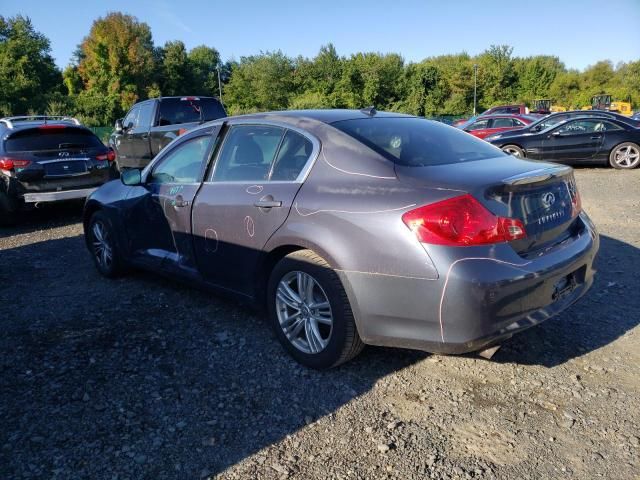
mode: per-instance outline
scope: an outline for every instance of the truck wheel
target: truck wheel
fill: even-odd
[[[8,226],[13,225],[17,222],[18,212],[20,208],[20,204],[18,200],[9,196],[6,192],[0,192],[0,225],[4,226]]]

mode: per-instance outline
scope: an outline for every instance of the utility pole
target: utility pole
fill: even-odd
[[[219,94],[220,102],[224,105],[222,94],[221,81],[220,68],[219,66],[220,65],[216,66],[218,82],[219,90]]]
[[[477,110],[477,74],[478,66],[479,65],[475,64],[473,65],[474,71],[474,102],[473,115],[476,116]]]

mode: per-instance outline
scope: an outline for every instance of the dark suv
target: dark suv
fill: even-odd
[[[221,102],[215,97],[181,96],[183,97],[163,97],[150,99],[135,104],[124,118],[116,121],[114,131],[108,141],[117,154],[116,163],[119,171],[126,168],[143,168],[169,143],[183,133],[204,122],[221,118],[227,115]]]
[[[74,118],[58,116],[21,116],[0,119],[0,224],[9,224],[15,222],[18,213],[21,209],[41,203],[85,198],[96,188],[110,179],[111,164],[115,158],[115,153],[108,147],[91,131]]]

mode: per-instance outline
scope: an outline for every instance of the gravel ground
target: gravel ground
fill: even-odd
[[[47,478],[162,479],[166,478],[435,479],[640,478],[640,297],[636,294],[640,267],[640,171],[620,172],[607,169],[579,169],[576,173],[584,205],[600,229],[602,241],[597,281],[589,294],[564,314],[509,341],[489,362],[474,356],[436,356],[419,352],[368,347],[355,361],[328,372],[314,372],[298,366],[282,351],[262,317],[237,304],[140,272],[112,282],[98,275],[83,244],[79,205],[51,208],[29,215],[22,226],[0,232],[0,325],[4,334],[0,340],[0,478]]]

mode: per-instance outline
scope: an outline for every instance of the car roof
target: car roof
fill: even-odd
[[[253,118],[258,119],[267,119],[271,117],[276,117],[280,119],[290,118],[292,121],[304,118],[310,119],[329,124],[340,121],[347,120],[374,118],[405,117],[410,118],[418,118],[414,116],[395,112],[374,111],[373,115],[369,114],[367,109],[360,110],[352,109],[316,109],[314,110],[293,110],[265,112],[229,117],[226,119],[233,119],[238,118],[249,119]]]

